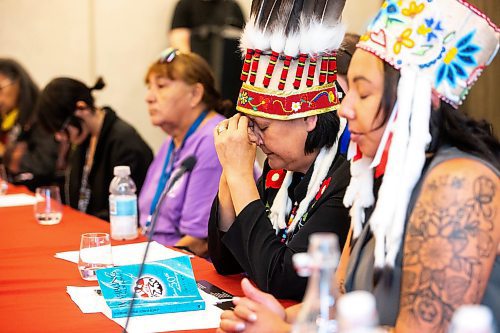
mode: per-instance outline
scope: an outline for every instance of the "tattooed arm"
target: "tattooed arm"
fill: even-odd
[[[498,177],[488,168],[479,162],[471,159],[454,159],[443,163],[434,168],[426,178],[407,227],[404,249],[403,274],[399,316],[396,325],[396,332],[446,332],[450,320],[456,308],[461,305],[481,302],[493,265],[495,256],[499,255],[500,241],[500,192],[500,182]]]

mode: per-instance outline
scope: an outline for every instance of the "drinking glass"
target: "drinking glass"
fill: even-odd
[[[108,233],[86,233],[81,235],[81,242],[80,246],[78,268],[83,279],[88,281],[97,280],[96,270],[113,266],[112,259],[112,255],[110,237]]]
[[[6,194],[8,188],[7,175],[6,170],[3,164],[0,164],[0,195],[2,195]]]
[[[61,221],[62,217],[62,207],[60,194],[59,187],[55,186],[45,186],[41,187],[37,187],[35,192],[37,201],[34,205],[34,209],[35,217],[40,225],[53,225],[57,224]]]

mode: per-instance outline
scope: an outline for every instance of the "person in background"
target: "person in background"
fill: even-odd
[[[34,107],[39,94],[39,89],[25,69],[16,61],[12,59],[0,58],[0,116],[1,120],[0,135],[0,158],[6,166],[10,179],[13,183],[25,185],[33,191],[38,186],[50,184],[56,180],[56,162],[58,154],[58,145],[54,138],[46,134],[37,121],[37,116],[34,111]]]
[[[43,126],[59,141],[71,143],[71,148],[63,191],[65,203],[76,209],[109,221],[109,185],[113,177],[114,166],[125,165],[131,168],[131,176],[140,192],[147,170],[153,157],[152,151],[133,127],[118,117],[116,113],[109,107],[96,107],[92,91],[104,88],[104,82],[100,78],[91,89],[80,81],[65,77],[54,78],[45,88],[40,95],[36,108]]]
[[[366,290],[372,292],[376,298],[380,324],[392,327],[394,332],[446,332],[454,311],[463,304],[484,304],[495,314],[500,313],[500,190],[500,143],[492,134],[490,124],[475,121],[456,109],[480,74],[495,56],[499,46],[500,29],[476,8],[461,0],[443,0],[419,3],[405,0],[398,2],[386,2],[363,36],[351,62],[348,74],[349,91],[342,103],[341,115],[348,119],[353,156],[350,164],[354,174],[343,202],[352,207],[352,239],[344,249],[337,275],[340,291]],[[284,310],[274,298],[243,282],[247,298],[238,301],[234,312],[223,313],[220,332],[289,332],[298,308]],[[388,21],[399,22],[387,26]]]
[[[142,192],[139,197],[140,224],[145,230],[150,231],[152,214],[158,206],[161,193],[171,186],[170,180],[177,172],[186,158],[193,156],[198,160],[193,170],[179,179],[158,208],[157,223],[152,238],[162,244],[184,247],[200,256],[207,256],[207,226],[211,203],[216,194],[221,171],[221,166],[216,155],[213,139],[213,130],[220,121],[225,119],[224,115],[232,112],[232,102],[223,99],[215,88],[213,75],[206,61],[196,54],[179,52],[175,49],[169,48],[163,52],[160,58],[151,65],[147,72],[145,81],[148,89],[146,97],[150,119],[153,125],[161,128],[168,136],[149,168]]]
[[[346,159],[338,153],[339,138],[346,124],[335,113],[340,104],[336,81],[335,51],[340,45],[345,31],[338,21],[343,5],[326,8],[328,18],[321,30],[313,32],[305,28],[298,31],[311,40],[309,33],[322,35],[308,51],[296,50],[300,55],[300,59],[292,59],[296,54],[290,54],[288,48],[279,51],[271,41],[268,49],[254,50],[263,34],[247,29],[241,39],[246,54],[258,54],[246,62],[251,70],[250,74],[243,67],[242,74],[243,83],[236,108],[242,113],[220,123],[215,138],[217,153],[223,169],[218,196],[214,203],[209,224],[209,254],[219,274],[246,273],[261,288],[278,297],[299,300],[304,296],[307,280],[296,275],[292,259],[293,254],[307,251],[309,235],[316,232],[332,232],[337,234],[341,245],[346,241],[349,224],[348,210],[341,204],[350,176]],[[277,8],[277,20],[270,23],[276,30],[267,32],[272,36],[286,30],[278,22],[286,22],[285,17],[298,24],[301,11],[297,2],[288,9]],[[258,145],[267,156],[262,176],[257,186],[252,176],[252,167]],[[267,15],[258,15],[259,7],[254,6],[248,27],[262,25],[258,18],[266,20]],[[284,44],[297,42],[292,35],[281,37]],[[299,71],[302,62],[303,76]],[[318,12],[323,12],[324,8],[317,8]]]
[[[242,29],[245,22],[242,11],[237,3],[233,0],[180,0],[176,5],[172,20],[171,29],[168,34],[170,47],[176,48],[183,52],[193,52],[198,54],[204,58],[209,64],[212,64],[212,44],[214,35],[220,34],[223,29],[227,27]]]
[[[338,71],[337,76],[337,82],[339,86],[341,95],[341,99],[348,90],[347,77],[347,73],[350,61],[355,50],[360,37],[359,35],[352,33],[346,33],[342,42],[337,52],[337,67]],[[340,152],[347,155],[347,150],[349,145],[350,139],[350,133],[348,128],[346,128],[343,133],[340,139]]]
[[[170,46],[178,49],[183,52],[193,52],[198,54],[206,60],[214,74],[216,86],[224,99],[228,99],[236,103],[240,83],[238,74],[242,64],[240,55],[238,51],[238,39],[244,24],[243,14],[238,4],[233,0],[180,0],[176,6],[172,20],[171,29],[168,34]]]

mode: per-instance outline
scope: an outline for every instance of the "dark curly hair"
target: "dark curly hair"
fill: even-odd
[[[22,127],[31,126],[35,119],[34,109],[39,93],[38,87],[24,68],[15,60],[6,58],[0,58],[0,73],[10,79],[11,81],[19,84],[19,94],[17,102],[17,107],[19,111],[18,122]]]

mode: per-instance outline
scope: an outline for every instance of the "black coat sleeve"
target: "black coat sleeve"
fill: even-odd
[[[267,215],[266,207],[261,200],[254,201],[247,205],[237,217],[230,229],[224,234],[219,231],[216,237],[218,242],[216,247],[219,251],[216,257],[212,259],[218,271],[223,274],[234,273],[242,270],[248,273],[251,279],[263,290],[270,293],[279,298],[300,300],[304,297],[307,279],[298,276],[295,271],[292,260],[293,254],[307,251],[308,239],[312,233],[321,232],[332,232],[338,235],[341,248],[345,242],[349,227],[349,220],[348,211],[343,205],[342,200],[349,177],[347,162],[331,178],[340,177],[337,182],[326,191],[323,196],[310,211],[306,222],[288,244],[281,243],[275,232]],[[211,217],[211,229],[216,227]]]
[[[218,227],[218,207],[219,205],[218,196],[216,196],[212,205],[208,226],[208,249],[210,258],[218,273],[223,275],[234,274],[243,272],[243,270],[238,262],[223,242],[222,244],[222,238],[225,234],[225,232],[220,231]]]

